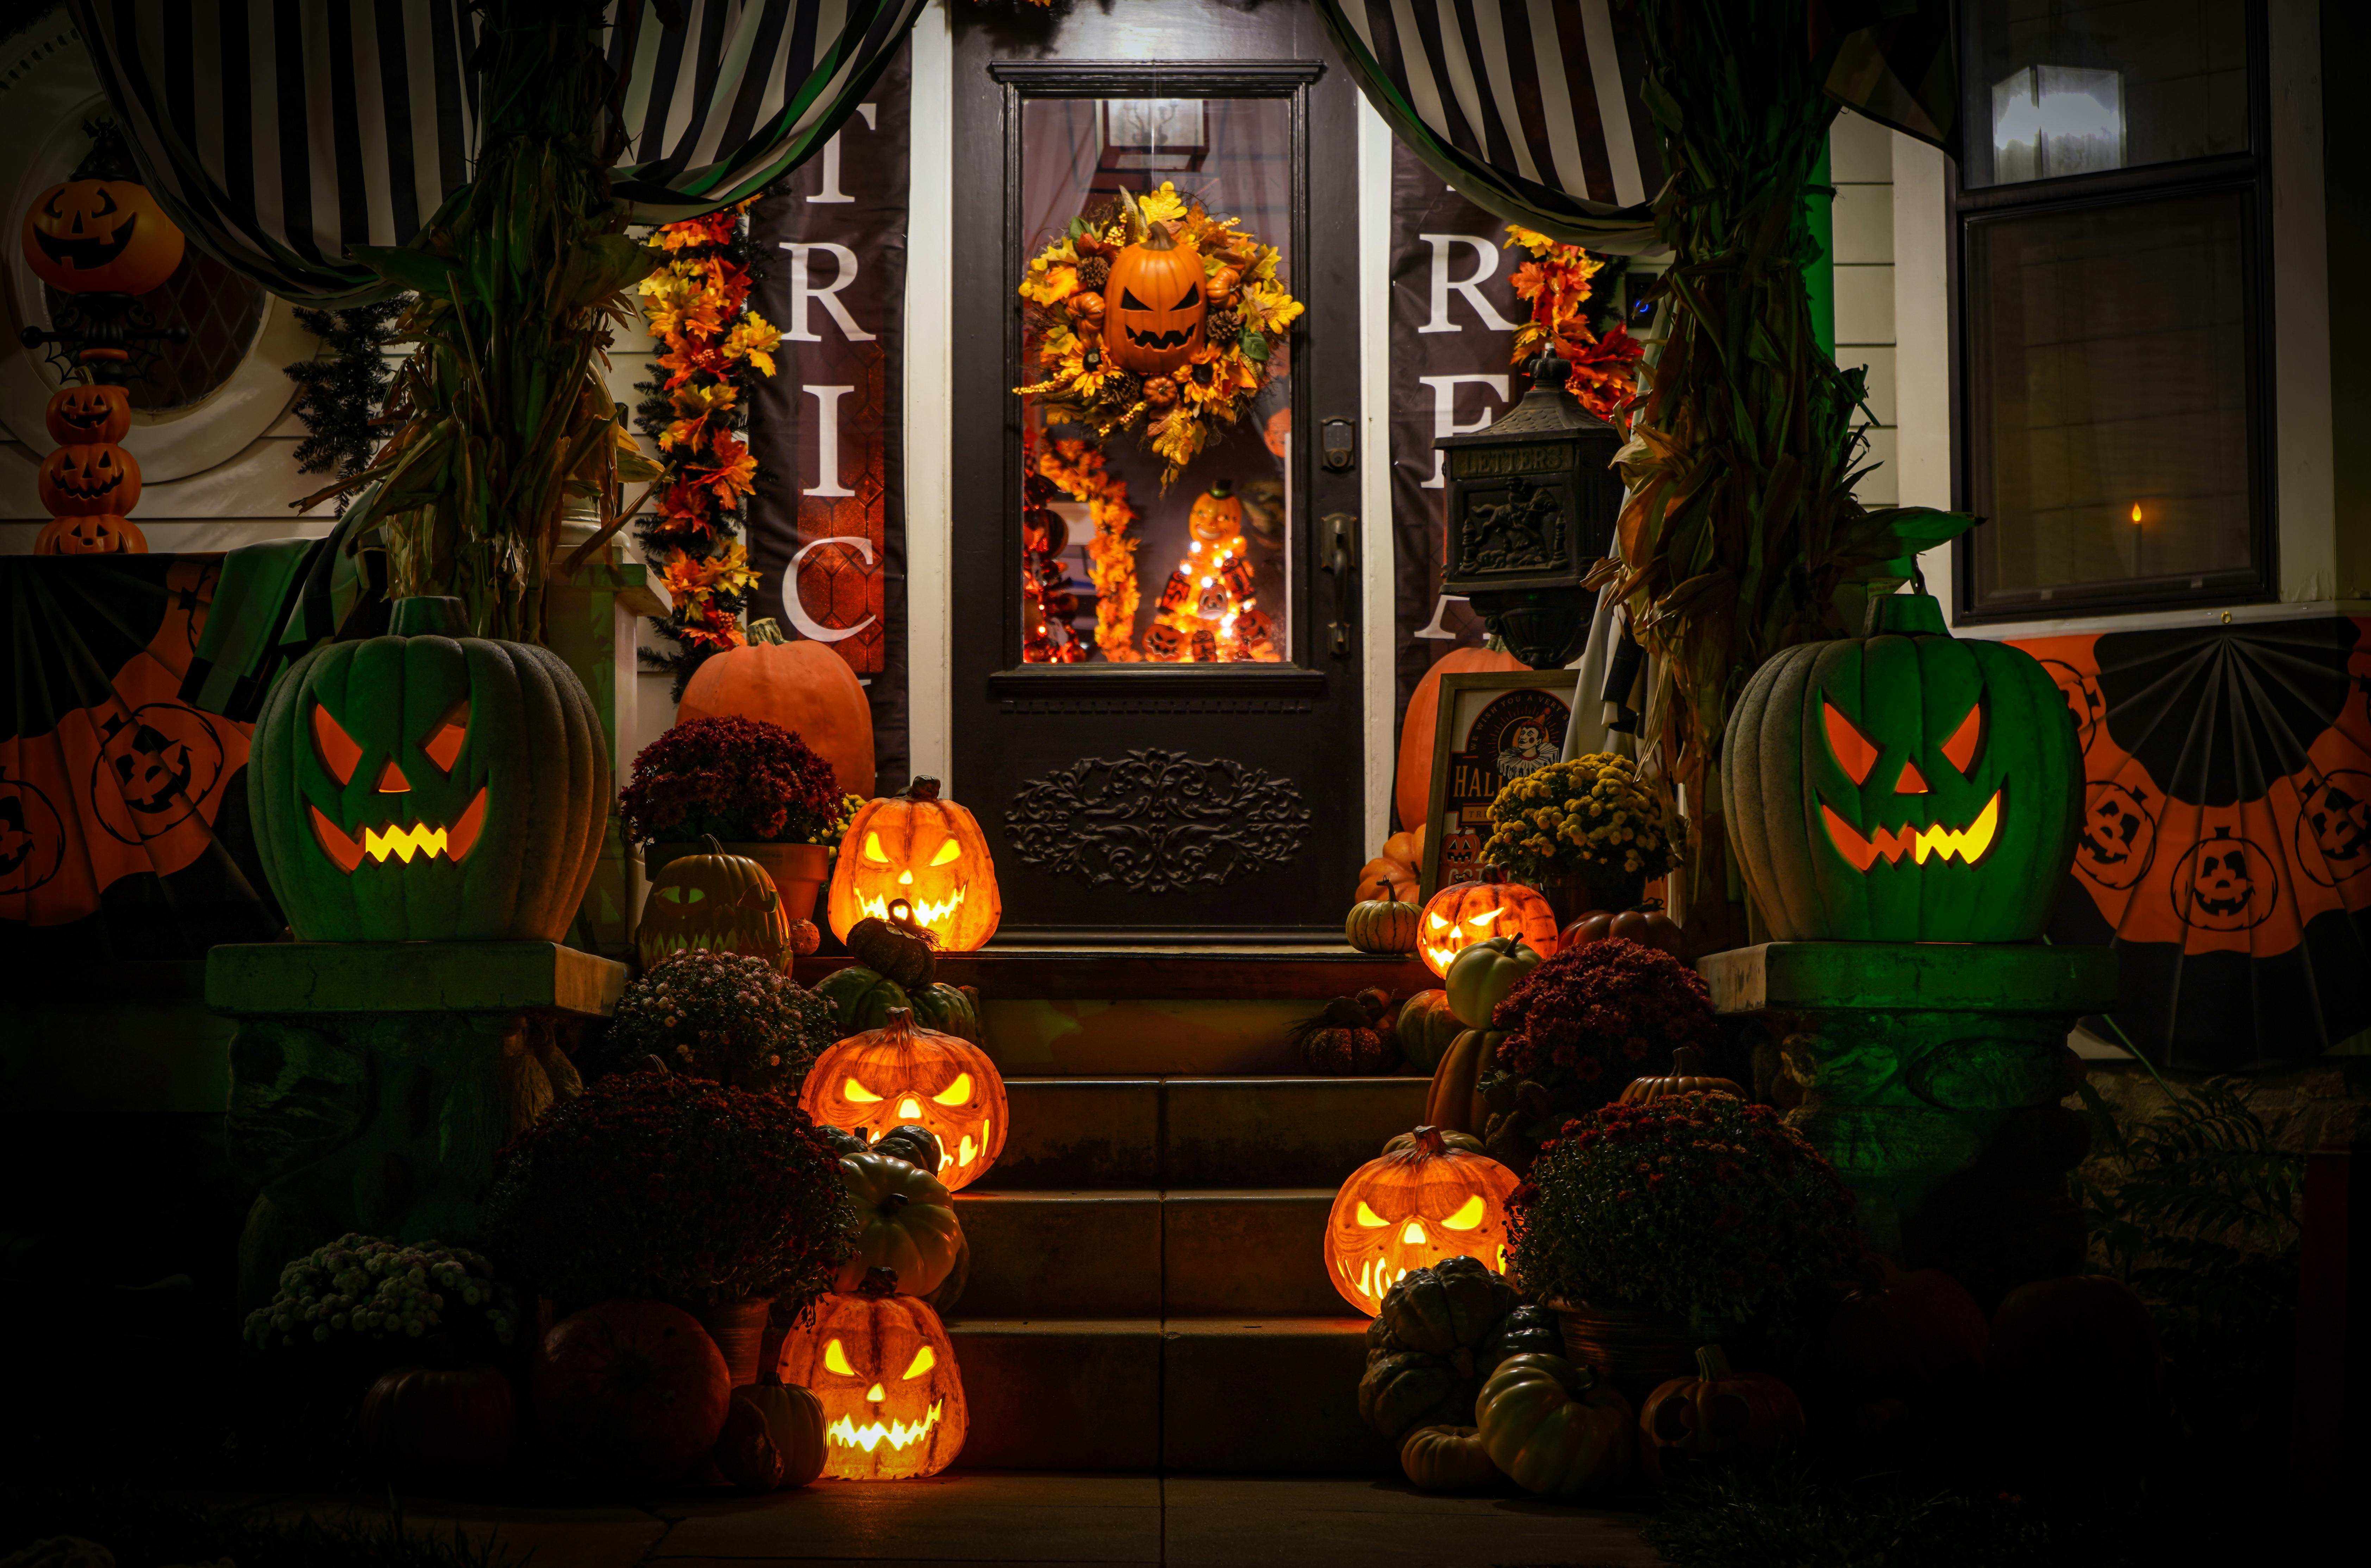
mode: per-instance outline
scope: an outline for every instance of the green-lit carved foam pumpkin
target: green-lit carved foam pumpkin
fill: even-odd
[[[275,681],[257,727],[249,773],[250,803],[267,877],[299,940],[557,940],[564,933],[591,880],[605,829],[612,777],[598,716],[581,683],[556,655],[538,646],[453,635],[464,628],[458,600],[410,598],[395,605],[389,636],[317,648]]]
[[[1873,636],[1785,649],[1759,668],[1733,709],[1726,733],[1721,776],[1729,825],[1744,877],[1775,940],[2019,941],[2038,937],[2055,905],[2076,845],[2083,792],[2082,758],[2065,698],[2036,659],[2007,644],[1951,639],[1932,597],[1910,594],[1879,600]]]

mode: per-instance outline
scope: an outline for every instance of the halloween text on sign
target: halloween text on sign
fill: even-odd
[[[781,329],[777,376],[758,390],[749,436],[762,478],[747,512],[751,562],[761,574],[763,608],[789,636],[824,642],[863,678],[873,712],[878,774],[899,778],[907,769],[901,354],[908,202],[908,63],[903,50],[823,151],[778,182],[751,212],[751,241],[759,273],[753,294],[754,308]]]

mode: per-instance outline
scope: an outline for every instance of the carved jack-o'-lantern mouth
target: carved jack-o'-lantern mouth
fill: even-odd
[[[99,222],[114,216],[120,210],[112,195],[102,187],[97,191],[100,205],[92,213],[74,212],[69,230],[62,234],[37,225],[31,231],[41,250],[52,262],[81,271],[91,271],[116,260],[127,249],[138,229],[138,212],[124,213],[120,221],[100,228]],[[68,222],[68,214],[60,207],[58,195],[53,194],[40,214],[50,224]]]
[[[481,785],[458,816],[447,825],[416,822],[408,826],[389,819],[384,826],[363,826],[360,841],[330,819],[318,805],[307,803],[308,819],[318,846],[340,870],[352,874],[366,859],[381,864],[393,858],[408,865],[416,858],[462,862],[478,843],[487,813],[487,790]],[[351,782],[363,758],[363,750],[322,704],[313,708],[312,731],[316,752],[323,766],[341,787]],[[449,776],[457,762],[467,731],[467,702],[456,706],[422,744],[421,750],[430,762]],[[374,793],[383,796],[409,793],[412,784],[394,757],[390,755],[374,777]]]
[[[1364,1229],[1388,1229],[1396,1226],[1395,1245],[1366,1258],[1356,1276],[1349,1275],[1346,1260],[1342,1267],[1345,1277],[1373,1311],[1380,1311],[1383,1296],[1415,1267],[1426,1266],[1448,1255],[1458,1255],[1455,1249],[1440,1247],[1424,1219],[1412,1215],[1398,1222],[1381,1216],[1363,1199],[1356,1205],[1352,1221]],[[1443,1230],[1455,1233],[1472,1232],[1482,1225],[1488,1212],[1484,1196],[1476,1192],[1453,1213],[1432,1223]],[[1496,1259],[1484,1261],[1503,1274],[1506,1248],[1500,1246]]]
[[[1922,867],[1933,856],[1974,866],[1991,847],[1999,833],[2003,790],[1995,790],[1972,821],[1962,825],[1903,824],[1862,834],[1822,800],[1819,805],[1829,842],[1856,871],[1867,872],[1880,858],[1892,866],[1907,856]],[[1822,702],[1822,717],[1831,755],[1854,785],[1865,783],[1882,752],[1833,705]],[[1983,732],[1982,704],[1972,705],[1939,749],[1942,759],[1964,777],[1972,771]],[[1901,799],[1927,795],[1933,789],[1914,759],[1905,757],[1893,784],[1892,795]]]
[[[921,1442],[944,1416],[944,1400],[933,1401],[916,1421],[908,1422],[885,1413],[880,1408],[890,1397],[883,1382],[874,1381],[862,1396],[872,1410],[872,1420],[860,1425],[851,1414],[844,1412],[826,1429],[826,1440],[835,1447],[853,1449],[871,1454],[885,1444],[893,1452],[905,1450]],[[827,1372],[852,1378],[862,1375],[850,1363],[842,1341],[835,1336],[826,1346],[824,1362]],[[902,1383],[924,1377],[936,1367],[937,1358],[931,1345],[921,1345],[898,1380]]]

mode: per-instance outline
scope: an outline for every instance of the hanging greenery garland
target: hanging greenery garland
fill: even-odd
[[[1216,423],[1236,423],[1289,357],[1275,352],[1304,308],[1278,281],[1278,251],[1239,229],[1240,219],[1213,217],[1166,183],[1139,198],[1124,191],[1119,206],[1071,223],[1070,232],[1033,259],[1021,286],[1026,330],[1047,378],[1015,390],[1040,398],[1047,422],[1083,425],[1106,441],[1116,430],[1139,431],[1148,448],[1164,459],[1163,488],[1209,444]]]
[[[652,623],[679,651],[642,654],[648,664],[672,672],[678,698],[692,672],[709,656],[746,641],[740,617],[752,605],[758,582],[741,537],[744,504],[757,485],[757,464],[744,439],[748,398],[761,378],[772,377],[780,331],[746,306],[752,282],[745,203],[653,231],[650,243],[666,260],[640,284],[642,314],[661,349],[653,379],[638,384],[637,428],[657,442],[664,476],[652,486],[650,514],[636,523],[636,543],[672,596],[672,612]]]
[[[382,351],[394,336],[394,323],[411,303],[409,294],[341,309],[295,309],[297,324],[321,340],[327,352],[286,367],[284,373],[299,386],[293,408],[307,432],[295,452],[299,471],[350,477],[368,467],[380,442],[373,427],[394,375]],[[342,516],[350,498],[341,492],[337,499],[337,512]]]

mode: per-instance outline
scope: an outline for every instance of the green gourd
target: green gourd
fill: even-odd
[[[1775,940],[2024,941],[2039,936],[2055,906],[2076,847],[2085,775],[2074,721],[2058,689],[2035,658],[2005,643],[1951,639],[1931,596],[1898,594],[1872,605],[1870,636],[1787,648],[1763,663],[1735,705],[1726,731],[1721,773],[1727,821],[1744,879]]]
[[[885,1027],[891,1009],[913,1009],[913,1004],[903,988],[873,970],[851,965],[827,975],[815,986],[815,992],[832,1002],[837,1011],[839,1038]]]
[[[943,982],[907,988],[908,1004],[913,1011],[917,1026],[955,1035],[974,1043],[981,1043],[980,1021],[973,997],[960,987]]]
[[[274,682],[256,727],[249,773],[249,806],[267,880],[300,941],[557,940],[565,933],[591,882],[606,831],[612,777],[600,718],[580,681],[556,655],[538,646],[468,637],[457,599],[411,598],[395,604],[387,636],[318,647]]]
[[[1401,1051],[1417,1068],[1428,1074],[1436,1069],[1447,1050],[1465,1027],[1450,1009],[1447,991],[1437,988],[1416,993],[1400,1007],[1394,1028]]]

